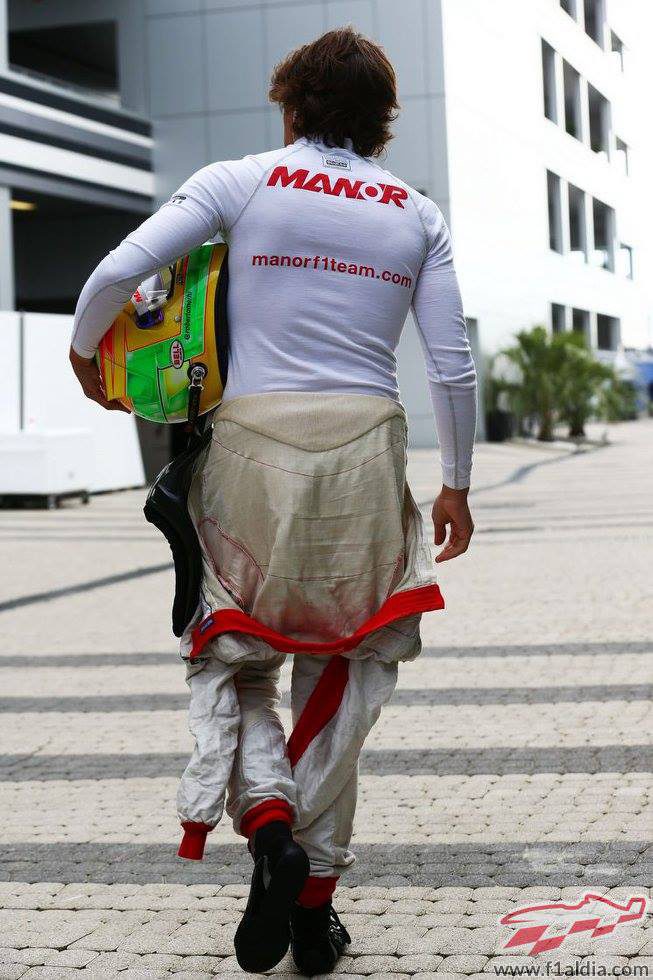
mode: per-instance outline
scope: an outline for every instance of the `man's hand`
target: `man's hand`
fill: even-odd
[[[467,550],[474,530],[474,526],[467,501],[468,488],[459,490],[444,486],[433,504],[432,517],[435,530],[435,545],[443,545],[446,537],[446,525],[450,525],[449,538],[445,546],[434,559],[437,564],[459,556]]]
[[[86,396],[108,410],[117,410],[129,413],[129,409],[116,399],[108,401],[103,387],[99,369],[94,358],[87,359],[76,353],[71,346],[69,358],[74,372]]]

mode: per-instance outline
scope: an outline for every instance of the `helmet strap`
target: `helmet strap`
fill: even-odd
[[[208,373],[206,366],[199,361],[190,365],[189,370],[190,383],[189,387],[188,410],[187,420],[183,429],[188,435],[188,448],[191,448],[200,437],[203,426],[198,424],[201,398],[204,387],[203,383]]]

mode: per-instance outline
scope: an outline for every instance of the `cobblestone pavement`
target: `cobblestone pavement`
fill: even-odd
[[[653,967],[651,918],[623,925],[597,939],[582,932],[533,960],[526,946],[503,948],[512,933],[497,920],[523,905],[578,901],[587,890],[618,900],[649,893],[653,880],[653,743],[651,547],[653,535],[653,422],[613,425],[609,447],[574,453],[560,446],[480,445],[477,451],[473,500],[477,531],[470,554],[440,569],[447,610],[424,618],[424,656],[400,670],[399,689],[364,748],[355,841],[359,861],[337,895],[337,906],[355,941],[337,969],[340,976],[414,977],[494,975],[497,967],[558,961],[562,968],[579,960],[611,968]],[[225,823],[212,835],[203,864],[176,859],[178,830],[173,801],[177,780],[190,752],[183,674],[168,627],[172,583],[167,546],[141,519],[142,492],[95,497],[87,508],[72,502],[57,512],[0,511],[4,577],[0,608],[0,795],[1,801],[0,978],[114,977],[129,978],[241,976],[232,953],[232,937],[244,903],[250,866],[242,843]],[[409,462],[413,492],[428,512],[437,466],[430,452],[414,452]],[[291,976],[288,959],[274,973]]]

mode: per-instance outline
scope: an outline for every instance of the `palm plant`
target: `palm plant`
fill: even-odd
[[[561,366],[565,358],[565,348],[559,344],[553,344],[544,326],[537,326],[528,331],[522,331],[517,334],[515,346],[506,349],[501,353],[517,369],[518,379],[506,385],[514,412],[521,419],[532,417],[536,419],[538,427],[537,438],[542,441],[551,441],[554,437],[553,431],[557,401],[558,377]]]
[[[592,355],[582,334],[575,332],[556,334],[551,341],[551,346],[560,348],[561,355],[555,381],[555,399],[560,420],[569,425],[569,437],[574,438],[581,438],[585,436],[585,424],[596,411],[602,390],[608,390],[619,382],[614,369],[597,361]]]
[[[615,377],[614,381],[603,388],[600,397],[601,410],[607,421],[620,421],[636,419],[638,414],[638,399],[637,390],[630,380]]]
[[[637,417],[633,385],[621,379],[614,369],[597,360],[587,346],[584,336],[574,331],[551,335],[540,325],[529,330],[517,333],[515,345],[502,351],[493,362],[496,390],[506,393],[511,409],[519,419],[523,431],[527,420],[534,419],[537,426],[537,438],[542,441],[553,440],[555,421],[568,423],[570,438],[582,438],[585,434],[585,424],[591,416],[599,414],[611,420]]]

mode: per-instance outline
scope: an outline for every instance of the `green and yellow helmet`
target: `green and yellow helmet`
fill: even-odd
[[[96,356],[108,399],[118,399],[137,415],[154,422],[186,422],[192,415],[208,412],[220,402],[226,380],[228,355],[228,335],[226,301],[228,278],[226,245],[208,245],[200,247],[142,283],[102,339]]]

